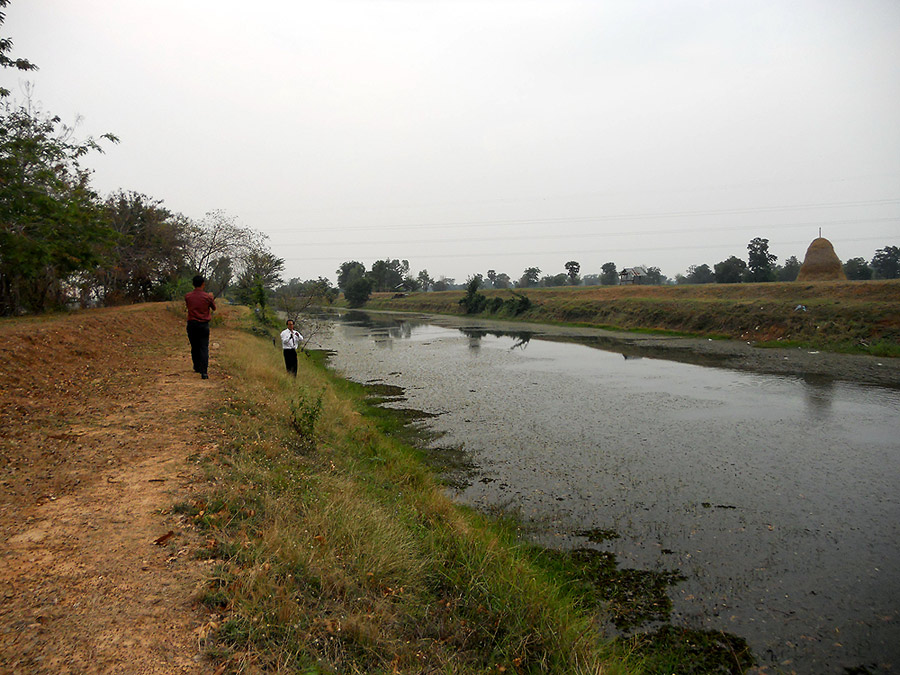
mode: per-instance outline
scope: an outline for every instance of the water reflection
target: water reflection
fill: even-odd
[[[807,410],[812,418],[822,420],[829,417],[834,400],[836,384],[834,378],[823,375],[801,374],[801,380],[805,384],[804,393]]]

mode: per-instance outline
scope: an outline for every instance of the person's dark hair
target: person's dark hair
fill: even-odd
[[[193,277],[192,282],[194,288],[199,288],[205,282],[205,278],[201,275],[198,274]]]
[[[286,322],[286,324],[289,324],[294,323],[293,319],[287,319]]]

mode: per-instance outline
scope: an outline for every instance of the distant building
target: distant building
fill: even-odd
[[[643,266],[637,266],[639,267],[624,268],[619,274],[619,283],[622,285],[638,285],[646,283],[648,272]]]

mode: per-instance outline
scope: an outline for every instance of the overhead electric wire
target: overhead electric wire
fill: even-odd
[[[513,219],[478,221],[452,221],[441,223],[421,223],[374,225],[359,225],[339,226],[342,231],[362,231],[374,228],[381,230],[432,229],[473,227],[489,227],[509,225],[526,225],[624,220],[635,220],[661,218],[731,215],[812,209],[829,209],[900,204],[900,198],[809,204],[801,204],[687,211],[679,211],[611,214],[588,216],[524,219]],[[312,227],[265,228],[267,232],[281,232],[295,230],[305,233],[334,231],[335,226]]]
[[[900,218],[872,218],[824,222],[818,221],[808,221],[800,223],[781,223],[762,226],[757,223],[727,227],[700,227],[669,230],[637,230],[610,232],[589,232],[583,233],[516,235],[502,236],[476,237],[467,236],[463,241],[480,243],[496,241],[507,241],[512,237],[519,241],[609,237],[638,236],[676,235],[700,232],[707,234],[753,228],[758,230],[762,227],[770,229],[778,228],[817,227],[827,228],[870,223],[895,222],[900,224]],[[458,238],[449,238],[409,240],[409,239],[353,241],[353,246],[370,245],[384,246],[393,245],[426,244],[458,243],[463,240]],[[296,242],[298,246],[308,247],[345,246],[346,242],[317,242],[305,240]]]
[[[495,251],[488,252],[432,253],[425,254],[420,257],[435,258],[506,257],[532,257],[554,255],[590,255],[594,254],[605,255],[622,252],[630,252],[634,248],[606,248],[602,250],[588,250],[584,249],[559,251],[519,252],[504,251],[502,254]],[[683,250],[722,249],[730,249],[734,247],[731,243],[725,244],[668,246],[654,247],[642,247],[642,252],[653,252]],[[319,257],[284,257],[284,261],[295,262],[313,262],[335,260],[335,256],[321,256]],[[883,241],[884,237],[864,237],[862,238],[837,238],[830,241],[840,243],[874,241]],[[778,242],[778,246],[808,245],[808,240],[802,241]],[[344,255],[344,259],[349,260],[364,257],[357,254]],[[397,257],[403,259],[411,259],[413,256],[403,255]]]

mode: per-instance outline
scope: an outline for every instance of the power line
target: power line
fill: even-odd
[[[429,258],[462,258],[485,257],[532,257],[554,255],[561,255],[565,256],[576,255],[583,256],[596,254],[605,256],[614,253],[633,252],[635,247],[628,248],[605,248],[601,250],[584,250],[586,249],[560,251],[516,252],[476,252],[454,253],[429,253],[422,256]],[[659,252],[680,250],[729,249],[733,248],[733,244],[723,244],[719,245],[693,245],[654,247],[641,247],[641,252]],[[325,256],[323,257],[305,257],[283,258],[287,262],[313,262],[335,260],[335,256]],[[843,243],[871,241],[884,241],[883,237],[831,239],[832,242]],[[779,246],[807,245],[809,240],[802,241],[778,242]],[[346,260],[356,259],[367,256],[351,255],[342,256]],[[397,258],[409,259],[413,257],[404,255]]]
[[[705,234],[750,229],[762,229],[812,227],[826,227],[891,222],[900,223],[900,218],[873,218],[836,221],[831,222],[811,221],[799,223],[784,223],[761,226],[757,223],[728,227],[711,228],[707,227],[700,227],[669,230],[635,230],[611,232],[593,232],[587,233],[518,235],[514,236],[517,241],[570,239],[575,238],[589,238],[635,236],[677,235],[701,232]],[[394,245],[460,243],[460,238],[443,238],[441,239],[430,239],[408,240],[410,239],[356,241],[352,242],[354,246],[369,245],[385,246]],[[321,242],[299,241],[293,245],[306,247],[345,246],[345,242]],[[508,241],[510,237],[466,237],[465,242],[477,242]]]
[[[798,204],[778,206],[747,207],[724,209],[613,214],[592,216],[527,219],[511,219],[484,221],[452,221],[440,223],[416,223],[397,225],[340,226],[341,231],[360,231],[369,230],[374,227],[381,230],[430,229],[476,227],[491,227],[509,225],[572,223],[618,220],[633,220],[663,218],[745,214],[812,209],[829,209],[900,204],[900,199],[886,199],[810,204]],[[267,232],[293,231],[298,230],[304,233],[333,231],[335,227],[331,226],[306,228],[296,227],[266,228]]]

